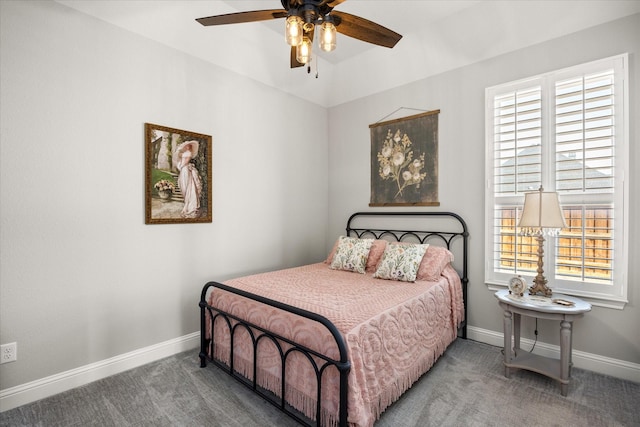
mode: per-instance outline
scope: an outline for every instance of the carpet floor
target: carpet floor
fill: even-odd
[[[424,376],[394,404],[385,411],[374,427],[480,426],[640,426],[640,384],[574,368],[567,397],[562,397],[558,383],[541,375],[521,370],[513,371],[510,379],[505,378],[500,348],[468,340],[457,339],[429,372]],[[205,426],[234,427],[297,426],[296,422],[234,380],[214,365],[200,369],[197,349],[170,357],[0,414],[0,426],[119,426]]]

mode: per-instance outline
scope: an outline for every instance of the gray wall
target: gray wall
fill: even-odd
[[[314,262],[325,258],[328,192],[327,167],[327,110],[52,2],[1,1],[0,6],[0,85],[0,155],[0,334],[2,343],[18,342],[18,361],[0,366],[3,389],[22,384],[199,331],[199,294],[204,283],[240,274]],[[144,225],[144,125],[145,121],[213,136],[213,224]]]
[[[630,175],[627,180],[630,191],[629,266],[629,302],[623,310],[596,307],[574,326],[574,349],[605,358],[610,358],[640,364],[640,335],[637,330],[640,323],[640,293],[636,284],[640,281],[640,268],[638,264],[640,233],[636,218],[640,217],[640,177],[633,165],[640,164],[640,151],[637,144],[640,96],[638,85],[640,74],[640,14],[623,19],[422,80],[332,108],[329,113],[329,195],[329,234],[341,234],[348,213],[358,210],[375,210],[368,208],[370,189],[370,138],[368,126],[403,107],[393,118],[416,114],[415,109],[439,111],[439,178],[440,210],[458,211],[466,220],[470,230],[470,284],[469,325],[480,331],[502,333],[502,314],[493,295],[484,283],[484,184],[485,134],[484,91],[486,87],[626,52],[630,53]],[[539,340],[557,345],[559,335],[557,322],[541,321]],[[523,336],[533,338],[533,319],[525,319],[523,323]]]

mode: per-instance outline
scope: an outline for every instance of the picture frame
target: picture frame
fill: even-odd
[[[156,224],[212,223],[212,136],[149,123],[145,123],[145,224]]]
[[[439,206],[438,183],[438,116],[441,110],[435,110],[406,117],[369,125],[371,138],[371,196],[369,206]]]

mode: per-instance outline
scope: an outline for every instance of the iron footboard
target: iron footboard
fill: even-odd
[[[321,424],[322,376],[327,367],[334,366],[338,369],[340,377],[339,394],[339,425],[347,427],[347,395],[348,375],[351,365],[347,357],[346,345],[342,336],[333,323],[321,315],[231,287],[217,282],[208,282],[203,288],[199,305],[201,310],[201,350],[199,354],[201,362],[201,367],[206,367],[207,361],[212,362],[279,409],[299,422],[306,425],[312,425],[309,420],[298,415],[297,411],[289,407],[285,401],[286,369],[287,357],[294,352],[298,352],[304,355],[315,370],[317,383],[316,426]],[[335,360],[297,343],[229,313],[211,306],[207,302],[206,298],[210,288],[218,288],[242,296],[320,323],[332,334],[339,352],[340,360]],[[257,383],[257,360],[258,344],[263,339],[269,339],[279,351],[282,364],[281,373],[282,373],[280,397],[261,389]],[[233,341],[235,332],[239,328],[246,330],[251,338],[253,346],[253,379],[251,382],[234,370],[234,350]],[[214,322],[219,317],[224,320],[229,329],[231,339],[229,365],[217,360],[213,357],[215,341],[213,338]],[[207,337],[207,326],[210,326],[211,337]],[[285,349],[282,343],[286,343],[289,347]],[[209,325],[207,325],[207,314],[209,314]],[[316,362],[317,358],[321,360],[320,365]]]

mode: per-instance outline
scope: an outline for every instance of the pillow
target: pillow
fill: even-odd
[[[332,269],[357,272],[364,274],[370,250],[373,243],[373,239],[361,239],[343,236],[340,236],[337,249],[331,263],[330,268]]]
[[[380,261],[381,260],[388,242],[385,240],[374,240],[371,247],[367,261],[366,266],[366,272],[370,273],[375,272]]]
[[[417,275],[417,280],[438,281],[445,267],[454,261],[454,256],[450,251],[443,247],[433,246],[429,246],[420,264]]]
[[[331,264],[334,257],[336,251],[340,242],[340,240],[342,236],[341,236],[335,241],[334,245],[327,258],[324,262],[327,264]]]
[[[383,279],[413,282],[416,280],[418,270],[423,257],[429,245],[427,244],[391,244],[386,246],[384,253],[375,273],[374,277]]]
[[[378,264],[384,252],[385,248],[388,243],[386,240],[374,240],[370,249],[366,265],[365,271],[369,273],[375,272]],[[338,238],[335,243],[327,258],[324,262],[330,265],[332,262],[336,251],[340,242],[340,238]]]

